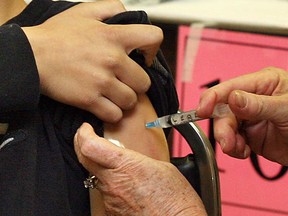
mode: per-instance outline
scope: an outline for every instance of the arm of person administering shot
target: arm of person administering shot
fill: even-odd
[[[136,215],[173,216],[207,216],[206,212],[201,200],[195,191],[174,165],[168,162],[156,160],[131,150],[118,147],[114,145],[106,139],[99,137],[95,134],[92,127],[87,124],[85,124],[80,127],[75,137],[75,148],[80,162],[92,173],[99,179],[97,186],[98,190],[102,192],[106,213],[109,215],[119,215],[132,216]],[[142,143],[139,139],[135,144]]]

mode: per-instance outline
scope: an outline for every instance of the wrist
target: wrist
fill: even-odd
[[[37,26],[33,27],[22,27],[22,29],[29,41],[34,57],[40,81],[40,87],[42,92],[43,88],[43,84],[45,79],[45,64],[49,61],[45,61],[45,54],[47,57],[47,53],[49,56],[47,49],[45,49],[45,44],[47,45],[49,40],[49,38],[45,32],[41,32]]]

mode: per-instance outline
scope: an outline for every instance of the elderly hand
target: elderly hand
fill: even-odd
[[[215,119],[214,130],[215,137],[222,147],[223,152],[238,158],[247,158],[250,154],[251,150],[258,154],[263,156],[268,159],[279,163],[283,165],[288,165],[288,75],[287,71],[281,69],[270,67],[257,72],[241,76],[224,82],[205,91],[201,97],[199,107],[197,113],[200,117],[207,117],[211,114],[214,107],[217,103],[228,103],[234,115],[222,118]]]
[[[99,179],[97,186],[102,195],[107,215],[123,215],[127,216],[144,215],[165,216],[188,215],[206,215],[203,205],[200,199],[188,182],[174,166],[168,162],[158,161],[131,150],[121,148],[114,145],[107,140],[96,135],[90,125],[84,123],[76,133],[74,141],[75,148],[79,161],[94,175]]]
[[[126,10],[118,0],[111,1],[100,1],[92,3],[83,3],[73,7],[51,18],[44,23],[38,26],[23,28],[31,44],[35,57],[37,66],[39,71],[42,93],[56,100],[88,111],[94,114],[101,119],[108,122],[116,122],[122,118],[122,111],[133,108],[137,100],[137,93],[143,93],[147,91],[150,86],[150,79],[143,69],[128,56],[131,51],[137,48],[143,53],[147,65],[151,65],[162,41],[163,37],[162,31],[158,27],[149,25],[108,25],[100,22]]]

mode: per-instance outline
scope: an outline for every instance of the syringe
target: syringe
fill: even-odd
[[[197,116],[196,110],[186,111],[188,112],[177,113],[173,114],[164,116],[156,119],[156,120],[152,122],[146,123],[146,128],[151,128],[155,127],[166,128],[175,126],[205,119],[206,118],[201,118]],[[222,117],[226,116],[233,111],[230,110],[230,109],[228,104],[217,104],[214,109],[213,114],[208,118]]]

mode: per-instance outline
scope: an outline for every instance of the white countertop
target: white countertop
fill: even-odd
[[[151,20],[167,23],[188,24],[198,22],[208,23],[210,25],[226,28],[235,29],[250,30],[271,33],[278,33],[288,35],[288,0],[176,0],[158,4],[146,5],[144,4],[126,5],[127,10],[143,10],[147,12]]]

